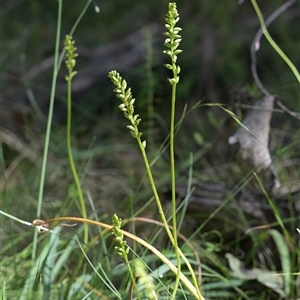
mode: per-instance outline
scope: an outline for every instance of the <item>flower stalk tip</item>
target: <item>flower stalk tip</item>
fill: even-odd
[[[66,61],[66,65],[68,70],[68,75],[66,75],[66,79],[67,81],[71,81],[73,77],[77,74],[77,71],[74,71],[74,69],[76,65],[76,58],[78,55],[78,53],[76,53],[77,48],[75,46],[75,42],[72,37],[73,36],[66,35],[65,40],[66,57],[67,57]]]

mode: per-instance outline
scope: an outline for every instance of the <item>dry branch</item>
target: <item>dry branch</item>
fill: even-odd
[[[239,143],[239,148],[237,156],[237,162],[243,174],[249,176],[252,172],[257,172],[266,190],[269,192],[280,187],[280,183],[274,170],[268,146],[269,142],[269,137],[270,123],[274,102],[274,96],[266,96],[255,103],[253,108],[249,111],[243,122],[249,131],[242,127],[240,127],[228,140],[229,144]],[[258,189],[257,184],[252,182],[253,186],[256,190]]]

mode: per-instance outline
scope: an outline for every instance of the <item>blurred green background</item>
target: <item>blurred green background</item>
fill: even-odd
[[[246,88],[255,90],[250,70],[250,59],[249,48],[259,25],[258,20],[250,1],[246,1],[241,5],[232,0],[218,1],[197,1],[177,1],[180,14],[183,40],[181,47],[184,51],[179,60],[182,69],[181,82],[179,89],[179,102],[190,103],[202,99],[206,101],[227,103],[232,89]],[[2,85],[4,100],[8,99],[16,104],[20,101],[28,101],[26,95],[22,94],[22,81],[29,80],[28,85],[33,88],[37,87],[45,93],[49,92],[50,84],[45,80],[46,72],[40,72],[32,81],[26,78],[27,72],[53,54],[56,31],[57,1],[7,1],[2,4],[2,41],[1,45]],[[145,28],[150,24],[156,24],[162,26],[168,1],[153,1],[98,1],[101,11],[98,15],[91,5],[74,33],[76,44],[84,55],[78,58],[78,71],[92,59],[95,48],[105,49],[140,29]],[[290,109],[297,110],[299,103],[299,86],[290,70],[263,38],[261,48],[258,54],[258,70],[262,80],[271,93],[276,93]],[[300,42],[297,24],[299,24],[299,3],[297,2],[271,25],[270,32],[276,41],[297,67],[300,63],[299,52]],[[84,95],[78,102],[84,106],[88,103],[92,103],[90,110],[94,112],[107,107],[113,96],[110,90],[110,84],[101,76],[92,87],[83,91]],[[156,44],[153,52],[154,92],[155,98],[164,98],[166,92],[163,86],[167,72],[162,66],[162,62],[166,62],[167,58],[162,56],[163,44]],[[147,84],[145,69],[146,57],[133,67],[122,73],[128,80],[137,96],[144,95]],[[62,37],[69,32],[85,4],[83,1],[63,1]],[[273,0],[266,3],[262,1],[258,2],[265,17],[269,16],[282,2]],[[9,86],[16,83],[21,85],[17,92],[5,94]],[[104,68],[107,62],[102,60],[94,68]],[[121,67],[116,59],[117,64],[111,66],[117,69]],[[162,37],[160,32],[154,36]],[[129,49],[123,49],[124,53]]]
[[[166,78],[170,75],[163,64],[168,62],[168,57],[162,54],[164,37],[164,19],[168,4],[165,0],[140,1],[98,1],[100,13],[96,13],[92,3],[73,34],[79,54],[76,67],[78,73],[73,82],[73,113],[72,117],[73,151],[83,173],[94,170],[116,170],[127,177],[132,167],[138,170],[143,167],[136,146],[127,131],[127,124],[118,108],[118,101],[112,92],[113,87],[106,74],[112,69],[119,70],[130,86],[136,99],[136,110],[142,117],[141,129],[153,150],[157,149],[168,134],[168,124],[170,100],[170,90]],[[217,1],[177,1],[180,18],[179,25],[183,28],[181,48],[183,52],[177,59],[182,71],[177,96],[177,114],[179,119],[186,104],[189,111],[196,102],[211,103],[221,103],[242,117],[247,110],[238,105],[250,105],[261,95],[253,81],[250,68],[250,46],[259,27],[259,21],[249,0],[240,5],[233,0]],[[27,1],[13,0],[2,3],[1,80],[2,84],[1,127],[20,139],[37,157],[41,156],[50,95],[52,64],[56,34],[57,1]],[[206,173],[208,166],[219,167],[234,163],[235,150],[228,147],[227,138],[234,132],[236,125],[228,115],[218,108],[204,107],[192,111],[184,120],[177,135],[176,148],[179,171],[187,167],[190,153],[194,154],[194,166],[197,171]],[[291,71],[263,37],[261,47],[257,54],[259,75],[269,92],[277,94],[283,103],[292,110],[300,111],[300,101],[299,85]],[[47,193],[58,199],[57,190],[67,189],[55,181],[55,171],[61,163],[58,173],[64,179],[68,173],[65,139],[66,105],[66,85],[64,79],[67,68],[62,64],[58,80],[50,149],[49,180],[46,186]],[[300,34],[298,28],[300,17],[300,7],[298,2],[281,15],[269,28],[270,33],[296,66],[300,66]],[[280,112],[274,112],[272,122],[271,153],[279,160],[286,156],[285,147],[293,142],[299,131],[298,121]],[[22,160],[16,179],[12,179],[12,186],[17,185],[23,190],[22,184],[31,177],[29,197],[37,197],[39,168],[28,169],[36,159]],[[63,1],[61,42],[70,31],[86,3],[82,1]],[[16,143],[4,140],[3,170],[9,167],[22,150],[16,147]],[[258,2],[266,19],[282,2],[273,0]],[[165,178],[168,168],[164,163],[168,161],[166,153],[158,166],[158,177]],[[293,158],[298,158],[297,142],[289,150]],[[230,179],[225,170],[223,178]],[[213,172],[216,181],[221,179]],[[61,196],[66,198],[66,190]]]
[[[162,0],[140,1],[99,1],[100,13],[96,13],[92,3],[73,34],[79,53],[76,67],[79,74],[75,78],[73,86],[73,119],[74,149],[78,159],[88,160],[91,168],[111,168],[120,167],[119,160],[129,163],[136,160],[136,154],[131,155],[132,143],[126,132],[126,123],[118,109],[118,100],[114,97],[112,84],[107,78],[107,72],[112,69],[119,70],[132,89],[136,102],[136,109],[143,119],[141,126],[145,136],[158,145],[163,141],[168,132],[170,93],[166,79],[170,75],[163,65],[169,59],[162,54],[163,46],[164,17],[167,9],[168,1]],[[181,48],[183,52],[177,59],[182,71],[177,97],[177,109],[179,118],[186,104],[189,110],[197,101],[222,103],[242,117],[246,111],[237,106],[243,104],[252,104],[260,95],[251,75],[249,49],[260,23],[249,0],[240,5],[235,1],[177,1],[180,18],[179,25],[183,28]],[[2,85],[1,126],[18,137],[37,151],[40,156],[48,109],[52,71],[52,60],[56,35],[57,1],[27,1],[13,0],[2,3],[1,81]],[[216,166],[234,161],[234,152],[227,145],[227,137],[234,132],[235,126],[231,118],[218,108],[201,108],[193,111],[184,121],[178,135],[176,149],[179,161],[185,165],[190,152],[194,152],[197,169],[202,170],[204,161],[211,165]],[[263,83],[270,92],[276,94],[289,109],[299,112],[300,106],[299,85],[291,71],[263,37],[261,47],[257,54],[259,74]],[[298,1],[271,25],[269,30],[274,39],[296,66],[300,66],[300,34],[298,28],[300,16]],[[58,80],[52,137],[52,153],[63,158],[66,154],[64,125],[66,119],[65,88],[65,67],[63,63]],[[285,114],[275,111],[272,122],[273,128],[271,150],[275,156],[282,146],[287,145],[299,130],[298,122]],[[68,34],[85,5],[84,1],[63,1],[63,8],[61,40]],[[3,167],[8,167],[20,151],[5,141]],[[266,19],[282,2],[273,0],[267,3],[263,1],[258,2]],[[94,149],[96,154],[91,158],[86,149]],[[153,105],[154,113],[149,113],[149,103]]]

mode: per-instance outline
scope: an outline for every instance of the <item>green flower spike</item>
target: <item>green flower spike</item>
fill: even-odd
[[[124,236],[121,230],[122,221],[115,213],[112,218],[112,226],[113,224],[112,230],[112,234],[114,235],[116,242],[120,245],[115,247],[115,248],[120,256],[124,258],[127,263],[128,261],[127,256],[129,252],[129,248],[125,240],[124,241]]]
[[[177,11],[176,3],[169,3],[169,9],[165,19],[166,23],[165,26],[168,30],[163,34],[167,37],[164,44],[168,50],[164,50],[163,53],[167,54],[171,59],[171,64],[165,64],[165,68],[172,70],[173,74],[173,78],[168,79],[171,85],[178,84],[179,80],[180,67],[176,65],[177,59],[177,55],[183,51],[177,48],[181,41],[181,37],[178,33],[182,30],[180,27],[176,27],[176,24],[179,20],[179,15]]]
[[[158,300],[156,293],[156,287],[154,283],[153,277],[151,275],[147,274],[145,265],[138,259],[135,259],[134,264],[135,273],[135,277],[138,278],[138,284],[143,288],[142,291],[143,295],[145,298],[143,299],[154,300]]]
[[[114,71],[109,72],[108,76],[116,87],[114,91],[116,95],[122,102],[119,106],[120,110],[123,111],[125,117],[130,121],[131,125],[127,126],[131,133],[134,138],[139,140],[141,137],[142,133],[138,131],[138,126],[141,120],[138,114],[134,115],[134,106],[135,100],[132,96],[131,89],[127,87],[127,82],[123,79],[122,78],[118,72],[114,70]],[[145,149],[146,146],[146,141],[143,141],[142,144]]]
[[[66,57],[67,57],[66,61],[66,65],[68,70],[68,75],[66,75],[66,81],[71,81],[73,77],[77,74],[77,71],[74,71],[74,69],[76,65],[76,58],[78,55],[76,52],[77,48],[73,45],[75,45],[75,42],[71,36],[67,35],[66,34],[65,41]]]

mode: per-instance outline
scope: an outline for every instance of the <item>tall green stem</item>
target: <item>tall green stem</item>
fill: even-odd
[[[68,89],[68,101],[67,99],[68,104],[68,108],[67,127],[67,145],[69,161],[71,169],[76,186],[76,187],[78,194],[81,211],[83,218],[87,218],[86,206],[85,205],[83,194],[80,182],[76,169],[72,152],[71,139],[71,107],[72,109],[71,100],[71,90],[72,88],[71,81],[68,81],[68,85],[67,83]],[[84,243],[87,244],[88,242],[88,225],[84,223]]]
[[[46,132],[44,147],[44,151],[43,155],[41,173],[39,189],[38,201],[37,208],[37,213],[36,215],[39,220],[42,206],[45,178],[47,162],[51,130],[53,116],[53,112],[55,96],[56,85],[58,72],[58,59],[59,55],[60,35],[61,28],[62,10],[62,0],[58,0],[58,13],[57,26],[55,47],[54,58],[53,75],[52,80],[50,100],[48,116]],[[32,262],[34,262],[36,256],[36,252],[37,236],[39,234],[35,231],[33,243]]]
[[[181,36],[179,34],[181,28],[175,26],[179,20],[179,15],[175,3],[170,3],[168,12],[166,16],[166,24],[167,32],[164,33],[167,37],[164,43],[168,50],[165,50],[164,53],[168,55],[171,60],[171,64],[167,64],[165,65],[168,69],[172,70],[173,78],[169,79],[172,89],[171,107],[170,130],[170,158],[171,178],[172,200],[172,221],[173,229],[174,247],[176,255],[177,263],[177,271],[176,278],[174,286],[174,290],[172,294],[172,299],[175,299],[176,294],[179,284],[181,268],[181,263],[180,250],[178,246],[177,235],[176,200],[176,185],[175,162],[174,137],[175,118],[176,96],[176,91],[179,80],[180,67],[176,65],[177,59],[177,55],[183,51],[178,49],[181,40]]]
[[[66,60],[66,64],[68,71],[68,75],[66,76],[67,86],[67,146],[69,161],[71,169],[77,190],[78,194],[81,211],[83,218],[87,218],[87,213],[82,190],[80,182],[75,165],[73,156],[72,152],[71,137],[71,127],[72,105],[72,78],[78,73],[74,69],[76,62],[76,58],[78,55],[76,52],[76,47],[74,46],[74,42],[70,36],[66,36],[65,41],[66,54],[67,58]],[[86,223],[84,226],[84,243],[87,244],[88,242],[88,226]]]
[[[60,33],[61,29],[62,9],[62,0],[58,0],[58,13],[57,24],[56,37],[54,57],[54,61],[52,81],[50,99],[49,109],[44,148],[40,180],[38,200],[37,207],[37,211],[36,215],[38,220],[40,218],[43,199],[43,195],[48,154],[50,138],[53,115],[53,112],[55,96],[56,85],[58,72],[58,59],[59,55]],[[28,292],[32,290],[37,274],[30,274],[25,282],[20,300],[24,300],[28,298]],[[35,229],[33,238],[31,260],[32,270],[35,270],[34,266],[35,262],[37,249],[38,231]]]
[[[175,161],[174,138],[175,109],[176,95],[176,83],[172,87],[172,96],[171,109],[170,132],[170,158],[171,178],[172,200],[172,223],[173,229],[174,247],[176,255],[177,263],[177,270],[176,279],[174,287],[174,291],[172,296],[175,298],[177,290],[179,284],[181,268],[181,261],[180,252],[176,249],[179,249],[178,245],[177,234],[177,220],[176,207],[177,209],[176,200],[176,184]]]

